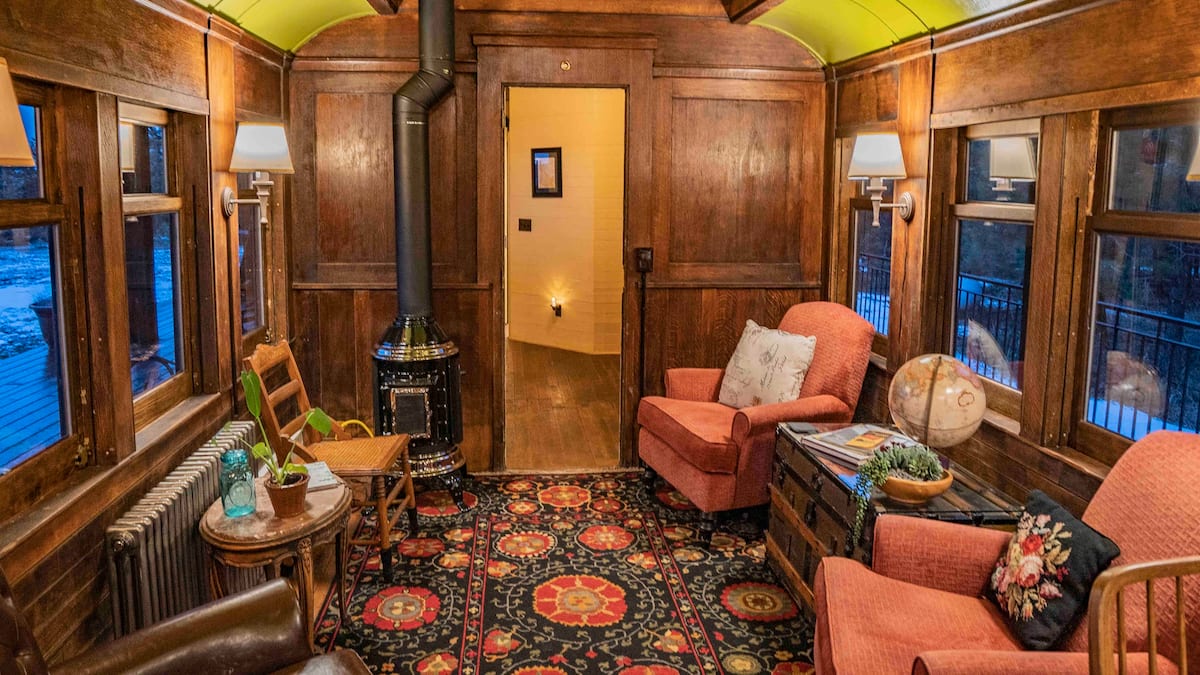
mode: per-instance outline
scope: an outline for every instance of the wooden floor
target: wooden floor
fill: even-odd
[[[506,469],[512,471],[547,471],[611,468],[619,465],[619,401],[620,355],[592,355],[508,340],[506,344],[506,376],[505,435]]]

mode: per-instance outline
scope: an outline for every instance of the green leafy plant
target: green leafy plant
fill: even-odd
[[[332,430],[332,420],[322,409],[314,407],[305,414],[304,422],[291,440],[292,446],[281,463],[277,460],[278,456],[271,442],[283,439],[271,439],[266,431],[261,419],[262,405],[262,393],[258,376],[250,370],[243,370],[239,376],[245,395],[247,409],[257,422],[262,440],[250,448],[252,454],[264,463],[268,470],[274,483],[280,486],[286,485],[290,477],[307,474],[309,470],[302,464],[296,464],[292,460],[295,450],[295,441],[306,427],[311,427],[324,437]]]
[[[945,473],[937,454],[926,446],[917,444],[908,446],[892,445],[877,450],[871,458],[858,467],[858,476],[854,491],[857,504],[857,510],[852,535],[852,541],[857,542],[861,534],[873,487],[880,486],[891,476],[907,480],[927,482],[941,479]]]

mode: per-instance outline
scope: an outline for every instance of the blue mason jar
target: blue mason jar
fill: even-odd
[[[219,479],[221,498],[225,515],[232,518],[248,515],[255,512],[256,506],[254,482],[246,450],[235,448],[224,452],[220,459],[221,471]]]

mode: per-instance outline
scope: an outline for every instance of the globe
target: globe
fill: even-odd
[[[964,364],[951,356],[940,354],[926,354],[914,358],[902,365],[894,375],[888,394],[888,403],[894,423],[909,436],[931,447],[942,448],[956,445],[971,437],[979,427],[986,411],[986,396],[980,378]]]

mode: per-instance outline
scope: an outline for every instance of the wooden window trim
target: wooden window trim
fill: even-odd
[[[33,501],[44,495],[58,492],[73,481],[78,469],[95,461],[93,420],[88,398],[91,386],[83,275],[80,261],[82,248],[81,233],[70,225],[62,188],[62,162],[66,161],[60,150],[57,87],[15,78],[14,87],[19,102],[39,107],[39,167],[42,183],[42,198],[27,200],[6,200],[0,203],[0,230],[46,225],[54,228],[56,257],[53,263],[59,286],[59,320],[63,343],[63,375],[67,383],[65,412],[71,418],[71,431],[67,436],[39,451],[0,477],[0,522],[6,521],[27,509]]]
[[[163,213],[175,214],[177,243],[177,292],[179,296],[180,354],[183,364],[171,378],[134,397],[133,406],[134,430],[139,431],[185,400],[199,389],[197,333],[200,329],[199,314],[196,290],[198,261],[195,234],[195,215],[186,211],[180,191],[188,182],[180,151],[178,113],[122,102],[118,102],[118,121],[127,120],[165,127],[168,194],[148,193],[121,194],[122,218]],[[127,281],[122,273],[120,282],[123,286]]]
[[[934,286],[943,296],[941,309],[933,326],[937,350],[952,354],[954,340],[954,310],[957,302],[955,289],[958,266],[960,220],[989,220],[1027,224],[1031,229],[1030,268],[1034,263],[1034,248],[1037,244],[1037,201],[1041,200],[1040,191],[1034,204],[1012,204],[972,201],[967,198],[967,166],[970,141],[1017,134],[1040,134],[1040,120],[1032,119],[968,126],[953,131],[953,152],[946,156],[954,157],[956,163],[952,175],[942,178],[953,186],[947,206],[945,221],[938,226],[941,235],[936,238],[948,244],[941,247],[940,255],[931,253],[929,263],[933,269],[941,271]],[[1022,390],[1017,390],[980,375],[987,398],[989,409],[1017,422],[1024,429],[1022,410],[1026,407],[1027,377],[1022,376]],[[1039,312],[1032,288],[1026,288],[1027,301],[1025,335],[1029,336],[1031,319]],[[1041,170],[1043,151],[1038,144],[1039,183],[1045,180]],[[1025,367],[1029,348],[1026,341],[1026,353],[1018,356]]]
[[[272,307],[275,301],[271,281],[271,234],[274,215],[269,208],[266,214],[267,225],[255,224],[260,229],[261,277],[263,300],[263,305],[260,309],[263,324],[248,333],[242,332],[240,317],[241,305],[240,301],[241,271],[236,262],[236,254],[232,262],[230,282],[233,295],[232,311],[234,324],[240,337],[240,353],[242,357],[249,356],[257,345],[270,342],[275,332],[272,328]],[[258,200],[257,191],[251,188],[245,189],[238,188],[237,199]],[[237,250],[238,229],[234,228],[233,251]],[[235,359],[235,370],[240,371],[241,366],[240,359]]]
[[[1080,338],[1076,356],[1072,411],[1074,444],[1084,452],[1109,465],[1114,464],[1134,441],[1086,420],[1092,346],[1092,327],[1095,305],[1095,290],[1099,241],[1101,234],[1116,234],[1200,241],[1200,214],[1125,211],[1109,209],[1112,186],[1113,156],[1116,133],[1121,130],[1172,126],[1195,125],[1200,116],[1200,101],[1186,101],[1178,103],[1148,107],[1126,108],[1106,112],[1101,115],[1096,153],[1097,164],[1092,217],[1088,219],[1084,239],[1079,300],[1081,308],[1076,326]]]

